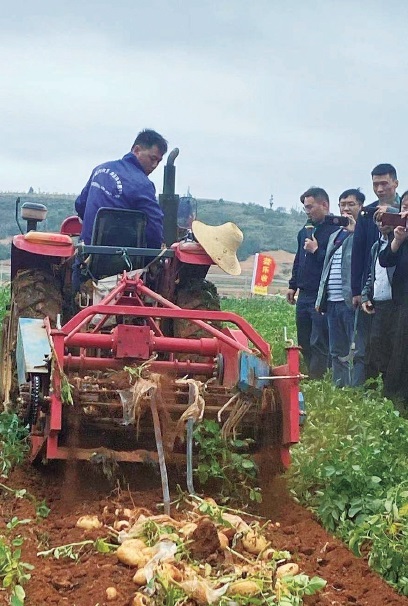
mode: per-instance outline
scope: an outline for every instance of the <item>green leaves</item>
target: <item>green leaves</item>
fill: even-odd
[[[94,540],[85,540],[51,548],[43,551],[37,552],[37,556],[47,557],[52,556],[56,559],[67,558],[78,561],[86,548],[91,548],[102,554],[106,554],[117,550],[117,545],[110,544],[106,539],[101,538]]]
[[[292,449],[293,463],[288,475],[291,489],[298,501],[315,511],[325,527],[346,541],[355,554],[359,554],[363,548],[368,555],[370,565],[400,592],[408,592],[408,520],[408,476],[406,462],[408,451],[408,422],[398,416],[390,401],[383,398],[379,390],[369,389],[334,388],[328,380],[310,381],[302,386],[308,406],[308,419],[304,427],[300,444]]]
[[[19,464],[23,461],[28,450],[27,436],[28,432],[21,424],[17,415],[4,412],[0,414],[0,477],[7,477],[15,465]]]
[[[194,439],[198,449],[198,463],[195,471],[200,483],[205,484],[210,481],[219,484],[221,495],[226,499],[232,499],[242,504],[249,500],[257,502],[262,501],[261,490],[255,486],[257,475],[257,466],[249,454],[240,451],[247,450],[251,440],[244,440],[238,439],[225,441],[221,436],[221,430],[219,424],[213,420],[204,420],[194,429]]]
[[[21,546],[23,542],[22,538],[18,536],[11,540],[4,536],[0,536],[0,577],[2,580],[2,587],[6,589],[10,588],[11,592],[10,603],[16,606],[22,606],[24,603],[25,593],[21,585],[28,581],[31,577],[30,571],[35,567],[27,563],[21,562]],[[8,526],[8,530],[15,528],[17,525],[17,518],[13,518],[12,523]],[[28,523],[30,520],[22,520],[21,523]]]
[[[278,295],[274,297],[263,297],[224,299],[221,301],[223,310],[235,312],[246,319],[260,333],[263,338],[271,344],[274,365],[282,364],[286,362],[286,357],[284,335],[284,326],[287,330],[288,337],[296,341],[296,328],[294,311],[283,296]]]

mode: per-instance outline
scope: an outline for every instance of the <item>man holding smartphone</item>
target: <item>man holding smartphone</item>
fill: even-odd
[[[356,225],[353,241],[353,246],[351,264],[351,283],[353,298],[353,304],[355,308],[360,307],[362,302],[361,297],[362,289],[366,283],[370,269],[371,250],[374,243],[380,239],[380,233],[376,222],[382,213],[388,210],[398,212],[400,207],[400,200],[397,192],[398,182],[396,169],[393,165],[385,163],[378,165],[371,171],[373,190],[377,197],[376,201],[366,207],[364,214],[360,213]],[[366,378],[372,378],[377,376],[377,370],[370,365],[371,356],[369,350],[371,323],[371,316],[364,314],[365,355],[366,359]]]
[[[407,370],[408,356],[408,235],[407,223],[408,217],[408,191],[402,195],[401,212],[401,218],[405,220],[405,228],[402,224],[394,228],[393,238],[390,238],[385,248],[380,251],[378,256],[380,265],[388,270],[394,269],[391,286],[392,294],[392,299],[395,305],[395,311],[392,316],[393,337],[391,346],[387,349],[389,353],[388,362],[384,379],[384,395],[392,399],[397,409],[406,414],[408,407],[408,374]],[[388,343],[384,342],[380,345],[385,349]]]
[[[353,295],[353,305],[356,307],[361,305],[361,291],[366,282],[370,266],[370,255],[372,246],[379,238],[379,230],[374,219],[374,215],[377,211],[385,212],[388,207],[399,210],[400,206],[400,200],[397,192],[398,182],[396,169],[390,164],[379,164],[372,170],[371,174],[372,178],[373,190],[377,197],[376,201],[366,207],[364,215],[360,213],[356,225],[353,241],[353,246],[351,264],[351,283]]]
[[[312,187],[302,194],[300,198],[307,216],[307,223],[298,233],[298,245],[287,293],[287,301],[292,305],[296,304],[296,318],[298,343],[301,348],[310,378],[321,378],[327,370],[329,362],[327,318],[316,311],[315,304],[328,241],[331,234],[338,230],[338,226],[325,223],[325,218],[329,212],[329,198],[327,193],[324,189],[317,187]],[[298,292],[297,301],[294,297]]]
[[[333,384],[340,387],[349,385],[356,386],[363,384],[365,380],[364,347],[359,310],[353,308],[351,285],[351,260],[354,231],[357,218],[365,200],[364,194],[358,189],[350,189],[343,192],[339,198],[339,208],[341,217],[331,217],[335,219],[346,219],[346,225],[341,227],[329,237],[316,303],[316,311],[327,314],[329,338],[329,348],[332,362]]]

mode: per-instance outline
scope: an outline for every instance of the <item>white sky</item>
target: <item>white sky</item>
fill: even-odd
[[[407,47],[408,2],[404,0],[128,0],[35,0],[17,0],[2,12],[0,46],[0,191],[27,191],[30,186],[48,192],[79,193],[95,165],[127,154],[138,131],[146,127],[156,129],[168,139],[170,147],[181,148],[177,164],[177,193],[184,194],[189,186],[194,196],[267,204],[272,192],[276,206],[296,206],[301,192],[313,184],[326,188],[334,203],[343,189],[360,186],[372,201],[370,170],[381,161],[395,164],[401,181],[400,192],[408,188],[405,145],[407,137],[406,100],[408,96]],[[159,167],[152,177],[160,193],[163,168]]]

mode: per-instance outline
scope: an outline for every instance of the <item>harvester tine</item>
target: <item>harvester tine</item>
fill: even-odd
[[[195,493],[193,481],[193,438],[194,422],[194,418],[190,417],[187,421],[187,442],[186,446],[187,462],[187,488],[190,495],[194,495]]]
[[[160,421],[157,409],[156,398],[156,389],[152,388],[150,391],[150,404],[152,415],[157,449],[163,494],[164,512],[165,514],[170,516],[170,497],[167,471],[160,424]]]

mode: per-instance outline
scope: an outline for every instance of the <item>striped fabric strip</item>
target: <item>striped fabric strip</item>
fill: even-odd
[[[327,288],[328,301],[343,301],[344,299],[342,288],[341,266],[342,260],[342,247],[340,246],[333,255],[328,279]]]

